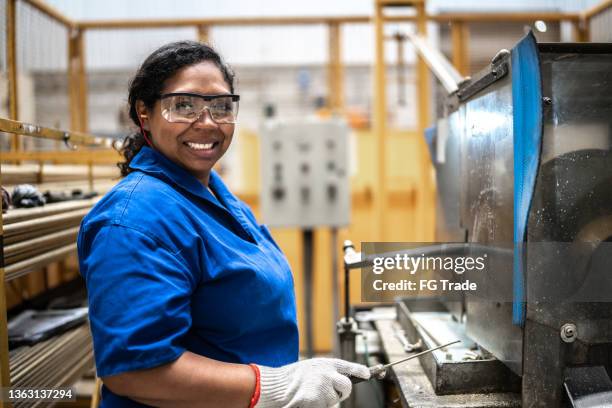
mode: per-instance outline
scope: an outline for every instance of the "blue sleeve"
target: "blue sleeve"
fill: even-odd
[[[95,231],[86,231],[79,235],[78,242],[80,268],[87,285],[89,301],[89,314],[98,376],[103,377],[129,371],[154,367],[176,360],[185,350],[181,341],[191,326],[191,295],[198,282],[179,254],[171,252],[158,240],[146,233],[132,228],[116,225],[107,225]]]

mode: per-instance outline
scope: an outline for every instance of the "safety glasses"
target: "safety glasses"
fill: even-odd
[[[192,93],[169,93],[161,96],[161,114],[168,122],[177,123],[192,123],[198,120],[207,109],[213,121],[218,124],[234,124],[237,120],[239,95],[230,94],[208,95],[204,95]]]

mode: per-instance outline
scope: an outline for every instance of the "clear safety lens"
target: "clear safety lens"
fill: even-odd
[[[219,124],[231,124],[236,123],[238,110],[238,101],[239,97],[236,95],[223,95],[205,96],[193,94],[171,94],[162,96],[161,103],[161,108],[162,116],[169,122],[192,123],[196,121],[203,113],[207,109],[213,121]]]

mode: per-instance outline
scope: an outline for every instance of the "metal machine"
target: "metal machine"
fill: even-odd
[[[420,363],[434,391],[427,406],[506,407],[595,407],[612,406],[612,274],[608,273],[612,250],[612,44],[538,44],[531,32],[510,51],[501,51],[486,69],[448,91],[444,116],[428,134],[438,185],[437,241],[474,243],[508,249],[511,256],[500,258],[486,278],[504,290],[499,299],[480,299],[466,293],[452,302],[430,299],[426,302],[402,298],[396,305],[397,319],[410,343],[422,341],[427,349],[454,336],[463,340],[462,347],[423,356]],[[396,383],[405,406],[420,405],[410,385],[409,371],[395,370]],[[346,269],[365,267],[367,260],[352,258],[345,257]],[[435,399],[436,395],[454,395],[455,400],[447,399]]]
[[[500,281],[512,281],[513,303],[472,301],[469,296],[453,312],[459,321],[465,320],[467,334],[522,378],[522,401],[524,406],[560,406],[563,392],[575,394],[572,384],[577,382],[570,367],[587,365],[592,367],[609,365],[608,350],[612,350],[612,299],[586,295],[576,300],[561,297],[588,277],[611,290],[610,282],[602,275],[585,267],[564,271],[554,259],[563,251],[567,260],[611,259],[612,211],[612,44],[537,44],[533,35],[528,35],[509,53],[500,53],[490,67],[459,89],[449,100],[450,115],[439,122],[442,137],[436,139],[438,152],[444,150],[444,161],[436,155],[435,162],[440,189],[438,241],[461,240],[483,243],[515,243],[514,260],[495,271]],[[547,303],[531,291],[544,284],[557,285],[554,299]],[[577,246],[591,249],[572,255],[566,253]],[[537,255],[541,262],[532,262]]]

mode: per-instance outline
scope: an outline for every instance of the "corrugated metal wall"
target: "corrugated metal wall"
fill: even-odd
[[[591,33],[591,42],[612,42],[612,9],[609,9],[594,17],[591,21],[590,27]]]
[[[74,19],[82,20],[93,19],[227,17],[353,15],[373,15],[374,0],[311,0],[306,2],[299,0],[236,0],[218,1],[182,0],[175,2],[164,0],[107,0],[103,1],[45,0]],[[222,50],[226,59],[236,65],[280,65],[323,64],[327,59],[327,28],[323,26],[300,27],[292,26],[277,27],[217,27],[212,30],[211,37],[216,45]],[[195,31],[190,29],[148,30],[138,35],[129,30],[100,33],[91,32],[87,36],[88,67],[96,69],[133,67],[157,45],[178,38],[195,38]],[[515,0],[511,2],[466,0],[460,2],[448,0],[428,0],[427,5],[429,12],[475,11],[578,11],[595,4],[598,0]],[[374,55],[374,39],[372,26],[366,24],[346,26],[343,31],[343,59],[348,64],[370,64]],[[390,48],[389,62],[393,61],[393,52]],[[387,31],[391,33],[396,29],[390,25]]]

